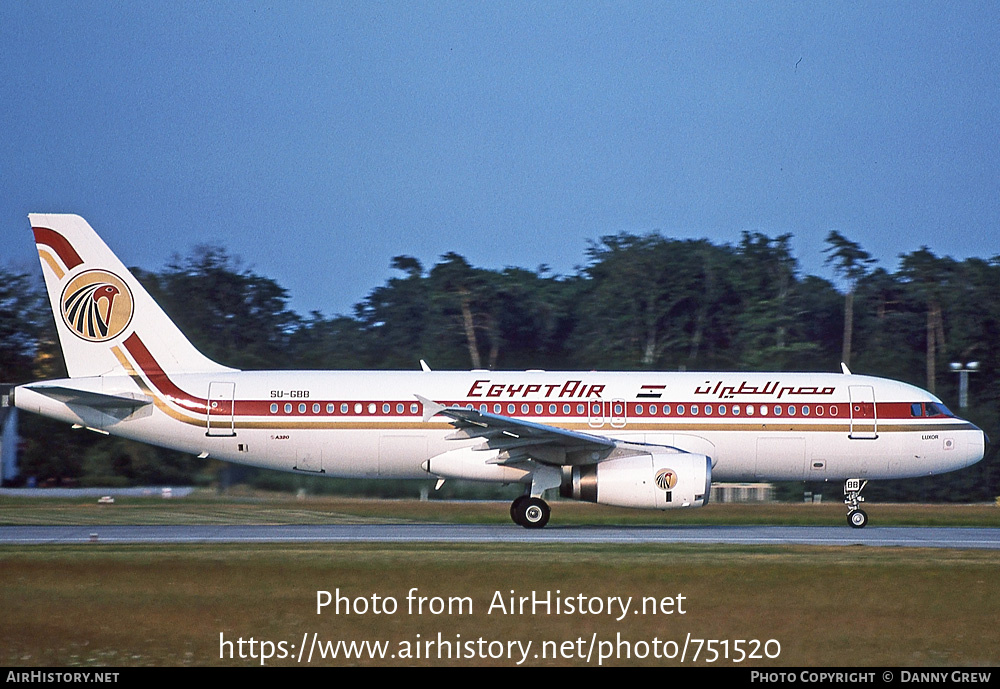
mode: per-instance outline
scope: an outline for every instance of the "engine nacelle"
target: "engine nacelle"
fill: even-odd
[[[712,461],[705,455],[681,453],[653,453],[615,459],[593,465],[564,467],[560,494],[565,497],[608,505],[659,510],[687,507],[699,507],[708,503],[710,495]]]
[[[421,464],[424,470],[440,478],[508,483],[531,482],[531,474],[525,467],[488,463],[498,457],[499,450],[474,450],[471,446],[452,450],[435,456]]]

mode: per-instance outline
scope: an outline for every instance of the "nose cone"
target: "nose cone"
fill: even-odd
[[[976,432],[972,434],[967,446],[968,450],[969,460],[967,466],[970,466],[979,462],[985,457],[989,449],[989,439],[985,432],[974,426]]]
[[[985,457],[989,454],[991,449],[990,442],[988,435],[984,432],[980,430],[981,436],[982,448],[979,460],[974,458],[970,461],[970,465],[976,463]]]

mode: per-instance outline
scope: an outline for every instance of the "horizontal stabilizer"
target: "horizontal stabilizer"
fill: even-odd
[[[118,395],[81,390],[68,387],[55,385],[35,384],[27,387],[33,391],[47,396],[63,403],[79,405],[97,409],[135,409],[152,403],[153,399],[147,396],[136,393],[123,393]]]

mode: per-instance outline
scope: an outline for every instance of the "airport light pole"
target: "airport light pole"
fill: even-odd
[[[979,366],[978,360],[973,362],[963,363],[953,362],[949,364],[952,371],[958,373],[960,378],[959,405],[961,409],[966,409],[968,405],[968,374],[978,372]]]

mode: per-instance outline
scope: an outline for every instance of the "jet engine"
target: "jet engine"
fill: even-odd
[[[607,505],[662,510],[686,507],[698,507],[709,503],[712,461],[708,456],[683,452],[663,453],[654,452],[614,459],[591,465],[563,467],[563,478],[559,493],[564,497]]]

